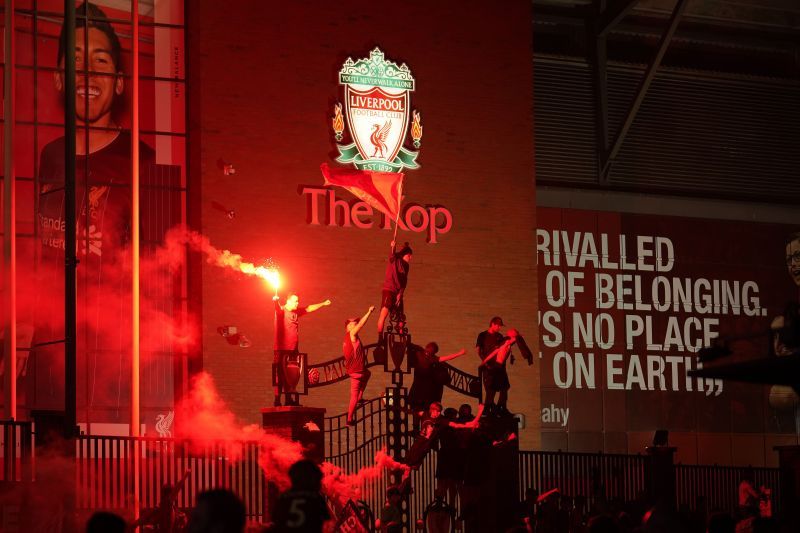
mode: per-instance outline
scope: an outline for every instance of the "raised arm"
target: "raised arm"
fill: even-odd
[[[439,362],[445,362],[454,359],[463,355],[467,352],[466,351],[465,349],[461,349],[461,350],[455,353],[449,355],[443,356],[442,356],[438,358]]]
[[[275,308],[276,311],[280,311],[283,309],[280,303],[280,297],[276,295],[272,298]]]
[[[489,362],[490,360],[495,358],[503,347],[505,346],[505,343],[500,346],[492,351],[489,355],[484,358],[479,366],[483,366]]]
[[[328,299],[323,302],[315,304],[308,305],[306,308],[306,312],[310,313],[318,310],[322,308],[323,307],[331,305],[331,300]]]
[[[362,327],[364,326],[372,312],[373,312],[375,308],[374,306],[370,306],[366,313],[365,313],[357,323],[350,331],[350,336],[351,340],[355,340],[355,338],[359,332]]]
[[[501,363],[504,361],[510,347],[515,341],[511,339],[508,339],[502,344],[497,348],[490,353],[482,362],[479,366],[483,366],[489,361],[494,358],[497,358],[499,363]],[[505,354],[502,361],[500,359],[501,354]]]

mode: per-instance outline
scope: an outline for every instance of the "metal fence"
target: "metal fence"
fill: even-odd
[[[7,420],[0,422],[0,452],[3,458],[3,467],[0,473],[0,481],[7,482],[28,482],[33,480],[33,443],[31,422],[19,422]]]
[[[543,493],[557,487],[561,494],[586,497],[589,508],[600,499],[610,500],[633,501],[645,491],[645,463],[647,457],[639,455],[596,454],[530,451],[519,451],[519,464],[520,499],[524,499],[526,489],[533,487]]]
[[[243,500],[250,520],[267,521],[267,480],[259,464],[258,442],[212,443],[201,447],[191,446],[189,442],[171,438],[80,436],[75,441],[75,476],[78,509],[130,509],[135,489],[134,473],[138,472],[138,494],[142,509],[153,508],[159,503],[162,485],[175,484],[188,474],[177,500],[179,508],[191,508],[198,492],[212,488],[229,488]],[[558,487],[562,494],[585,497],[589,506],[601,499],[629,502],[638,499],[647,489],[646,466],[649,456],[529,451],[519,451],[519,497],[524,498],[526,488],[535,487],[541,492]],[[780,513],[780,477],[778,468],[750,468],[712,465],[675,465],[676,502],[680,508],[707,512],[716,509],[734,512],[737,505],[737,486],[747,470],[753,471],[755,485],[772,488],[773,511]],[[377,451],[388,448],[387,415],[390,411],[383,398],[367,401],[357,409],[356,427],[346,426],[344,414],[325,419],[326,460],[352,474],[364,467],[373,465]],[[9,483],[35,481],[34,436],[29,422],[0,421],[0,449],[3,455],[2,482]],[[409,499],[408,516],[412,522],[420,518],[434,497],[437,454],[435,449],[412,476],[414,492]],[[382,478],[364,480],[360,495],[376,516],[380,514],[390,476],[387,472]],[[407,449],[413,439],[407,432],[399,443]]]
[[[213,488],[227,488],[237,494],[245,504],[249,520],[266,521],[266,479],[258,463],[259,451],[258,443],[252,441],[213,443],[201,446],[192,445],[187,441],[169,438],[79,436],[75,445],[77,498],[76,504],[79,509],[125,509],[131,506],[136,489],[134,485],[137,472],[139,481],[138,492],[140,504],[144,509],[156,507],[160,501],[162,486],[180,483],[184,485],[177,498],[178,508],[190,508],[199,492]]]
[[[388,447],[388,435],[386,429],[386,407],[382,397],[365,402],[359,406],[354,414],[356,426],[346,426],[346,414],[325,418],[325,460],[340,468],[347,474],[353,474],[362,468],[373,465],[377,452]],[[385,499],[386,487],[386,479],[368,479],[359,487],[361,499],[369,506],[373,513],[379,512]]]
[[[387,418],[389,411],[384,396],[364,403],[356,409],[355,417],[356,426],[346,426],[346,414],[325,418],[326,455],[325,460],[339,467],[348,474],[354,474],[362,468],[374,465],[376,455],[379,451],[388,449],[389,437]],[[415,492],[409,497],[408,508],[409,516],[412,522],[421,519],[426,508],[434,498],[437,453],[434,449],[425,459],[422,465],[412,475],[411,481]],[[366,479],[360,488],[360,497],[369,507],[375,516],[379,516],[386,498],[386,488],[392,481],[391,473],[387,472],[380,479]],[[407,434],[400,437],[402,446],[409,447],[414,436]],[[394,413],[402,413],[398,409]]]
[[[738,507],[738,486],[748,470],[752,473],[755,488],[763,486],[771,489],[772,511],[776,514],[780,513],[780,471],[776,468],[761,468],[729,467],[714,465],[675,465],[677,503],[679,508],[683,507],[689,509],[708,512],[716,509],[732,512]]]

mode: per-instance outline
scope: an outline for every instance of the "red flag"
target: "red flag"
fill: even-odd
[[[387,215],[392,220],[397,220],[402,200],[402,187],[403,173],[368,171],[346,168],[330,168],[327,163],[323,163],[320,168],[325,179],[325,184],[339,186],[345,188],[358,198],[367,203],[374,208]]]

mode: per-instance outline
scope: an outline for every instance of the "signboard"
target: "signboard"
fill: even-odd
[[[737,446],[753,448],[753,434],[759,434],[760,465],[771,441],[765,435],[795,434],[794,407],[769,396],[769,387],[738,384],[688,376],[689,371],[703,366],[696,355],[717,337],[735,337],[732,360],[770,356],[770,325],[790,300],[796,300],[797,288],[784,263],[785,239],[797,228],[775,225],[559,209],[539,209],[537,239],[541,381],[541,418],[545,448],[636,453],[657,428],[670,429],[673,444],[679,441],[697,452],[705,436],[724,435],[730,446],[714,446],[721,451],[720,464],[741,453]]]

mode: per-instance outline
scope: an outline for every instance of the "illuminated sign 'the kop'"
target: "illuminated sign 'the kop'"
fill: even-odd
[[[421,115],[417,110],[411,111],[410,97],[417,84],[408,67],[386,59],[384,53],[376,46],[367,58],[346,60],[339,73],[339,81],[344,93],[344,113],[342,103],[335,104],[332,126],[338,152],[337,162],[353,165],[357,170],[386,173],[403,173],[420,168],[417,162],[422,135]],[[390,229],[392,221],[383,209],[379,213],[366,201],[354,199],[350,201],[339,199],[329,187],[302,186],[299,191],[306,199],[307,224],[371,229],[375,227]],[[436,205],[407,204],[400,209],[403,185],[399,191],[375,187],[372,196],[383,195],[378,199],[398,206],[397,226],[406,231],[425,232],[428,243],[438,243],[440,235],[448,233],[453,228],[453,217],[448,208]],[[346,130],[351,143],[343,143]],[[405,146],[409,138],[414,149]],[[364,195],[354,193],[362,199]]]

